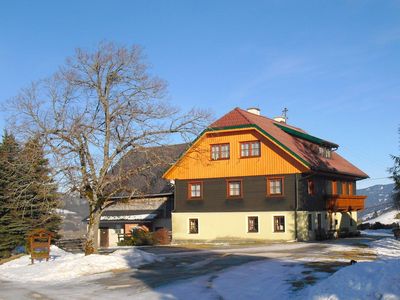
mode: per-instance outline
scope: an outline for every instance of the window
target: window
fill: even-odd
[[[284,232],[285,230],[285,217],[283,216],[274,216],[274,232]]]
[[[342,193],[343,195],[347,195],[349,194],[348,191],[348,186],[347,182],[342,182]]]
[[[245,157],[256,157],[260,156],[260,142],[258,141],[254,141],[250,142],[244,142],[240,143],[240,148],[241,150],[240,154],[242,158]]]
[[[312,224],[313,226],[312,221],[312,214],[308,214],[308,230],[311,231],[313,230],[313,227]]]
[[[335,195],[337,194],[337,181],[333,180],[332,183],[332,194]]]
[[[242,181],[240,180],[228,180],[227,183],[227,196],[230,197],[242,197]]]
[[[251,216],[249,217],[248,218],[248,232],[251,233],[258,232],[258,217],[256,216]]]
[[[307,182],[308,194],[310,195],[314,195],[314,181],[311,179],[310,178]]]
[[[229,159],[230,155],[230,145],[228,144],[214,144],[216,145],[211,145],[211,158],[212,160],[216,160]]]
[[[202,182],[189,182],[188,185],[188,199],[202,199],[203,185]]]
[[[283,177],[277,177],[273,178],[267,178],[267,195],[272,196],[283,196],[284,193],[283,188]]]
[[[198,234],[199,230],[198,232],[198,219],[189,219],[189,233],[192,234]]]
[[[354,194],[353,187],[353,182],[349,182],[348,185],[348,187],[349,195],[353,195]]]

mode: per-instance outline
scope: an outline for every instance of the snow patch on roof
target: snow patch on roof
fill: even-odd
[[[101,216],[101,221],[108,221],[127,220],[152,220],[157,217],[157,214],[139,214],[137,215],[113,215]]]

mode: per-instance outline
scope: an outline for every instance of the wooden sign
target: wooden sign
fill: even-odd
[[[50,249],[51,239],[54,235],[53,233],[44,229],[37,229],[30,232],[28,237],[29,241],[31,257],[31,261],[33,265],[35,259],[46,259],[46,261],[48,261],[50,256]]]

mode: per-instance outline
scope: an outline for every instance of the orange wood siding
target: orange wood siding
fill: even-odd
[[[240,130],[242,131],[215,133],[208,133],[203,136],[164,176],[167,179],[191,179],[210,178],[233,177],[263,175],[267,175],[299,173],[309,170],[289,154],[255,130]],[[240,142],[254,141],[261,141],[260,157],[252,157],[240,158]],[[210,145],[228,143],[230,144],[230,159],[213,161],[210,158]]]

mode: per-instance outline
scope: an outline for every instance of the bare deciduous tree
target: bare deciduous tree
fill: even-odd
[[[120,159],[129,151],[144,152],[148,146],[158,145],[166,141],[171,134],[180,134],[187,139],[199,133],[199,129],[204,128],[209,118],[209,112],[195,109],[183,114],[165,100],[166,85],[164,81],[150,75],[147,66],[144,62],[140,47],[134,46],[130,48],[119,47],[112,43],[101,43],[94,53],[79,49],[53,77],[39,81],[24,89],[13,99],[13,126],[18,132],[31,136],[39,134],[52,157],[52,161],[63,186],[79,192],[88,202],[90,211],[85,254],[97,252],[97,232],[102,211],[110,204],[114,196],[127,188],[124,184],[127,178],[153,166],[148,162],[132,170],[121,172],[110,172]]]

